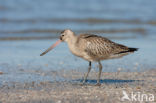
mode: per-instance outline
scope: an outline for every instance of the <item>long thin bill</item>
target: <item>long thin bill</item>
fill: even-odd
[[[45,55],[47,53],[59,44],[61,43],[61,40],[57,40],[59,41],[56,41],[56,43],[49,47],[46,51],[39,55],[41,56]]]

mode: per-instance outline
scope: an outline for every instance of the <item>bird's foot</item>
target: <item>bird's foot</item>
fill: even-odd
[[[85,82],[83,82],[79,84],[81,85],[79,86],[84,86],[85,84]]]
[[[101,86],[101,83],[97,83],[97,84],[94,85],[96,86]]]

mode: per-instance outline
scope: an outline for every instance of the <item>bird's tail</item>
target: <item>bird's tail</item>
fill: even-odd
[[[127,48],[129,49],[128,52],[131,52],[138,51],[138,48]]]
[[[133,52],[138,50],[138,48],[128,48],[128,50],[119,52],[120,53],[116,53],[116,54],[127,53]]]

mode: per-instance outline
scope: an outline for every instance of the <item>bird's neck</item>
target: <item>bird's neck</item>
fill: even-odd
[[[81,56],[80,52],[79,51],[79,47],[78,49],[77,44],[78,36],[77,35],[73,35],[68,41],[67,43],[70,50],[73,54],[77,56]]]
[[[71,44],[75,44],[77,40],[77,35],[74,34],[72,35],[71,36],[67,42],[67,43],[71,45]]]

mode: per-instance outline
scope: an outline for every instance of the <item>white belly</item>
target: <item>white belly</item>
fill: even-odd
[[[75,47],[77,46],[71,45],[68,44],[68,46],[70,50],[72,53],[73,54],[77,56],[82,57],[83,56],[82,52],[78,49],[80,48]]]

